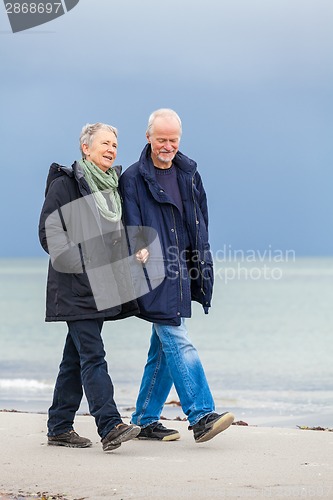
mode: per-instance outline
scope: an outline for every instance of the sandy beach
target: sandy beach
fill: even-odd
[[[32,498],[56,498],[70,500],[89,499],[93,500],[122,499],[155,499],[274,498],[333,498],[333,432],[234,425],[211,441],[199,445],[194,442],[192,432],[187,431],[187,422],[168,420],[167,425],[179,430],[181,437],[180,441],[167,443],[136,440],[125,443],[118,449],[110,453],[103,453],[92,416],[79,415],[76,419],[76,431],[92,440],[93,446],[88,449],[76,449],[48,446],[46,435],[46,414],[0,412],[1,457],[0,462],[0,500]]]

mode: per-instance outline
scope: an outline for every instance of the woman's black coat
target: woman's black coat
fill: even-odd
[[[128,267],[126,261],[127,241],[122,236],[123,231],[119,230],[108,233],[105,230],[105,221],[102,221],[90,190],[79,165],[76,161],[71,168],[52,163],[47,180],[45,201],[41,213],[39,225],[39,236],[41,244],[45,251],[50,254],[50,259],[47,283],[46,310],[46,321],[68,321],[98,318],[113,320],[137,314],[139,311],[133,294],[126,294],[122,288],[127,284],[130,288]],[[104,270],[110,269],[110,255],[117,268],[117,279],[106,281]],[[96,277],[100,276],[93,293],[90,276],[95,273]],[[114,297],[132,297],[125,304]]]

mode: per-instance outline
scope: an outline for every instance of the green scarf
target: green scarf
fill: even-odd
[[[91,190],[96,202],[98,208],[102,216],[109,221],[116,222],[120,220],[122,213],[121,200],[118,191],[118,176],[115,170],[111,167],[106,173],[93,163],[85,159],[83,159],[78,162],[83,169],[85,178]],[[108,194],[113,208],[113,212],[109,208],[107,202],[101,191],[103,191]]]

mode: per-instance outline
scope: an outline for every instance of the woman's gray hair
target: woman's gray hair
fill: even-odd
[[[106,130],[112,132],[115,136],[117,139],[118,135],[118,130],[114,127],[110,125],[103,123],[98,122],[94,124],[86,124],[82,129],[80,136],[80,150],[84,158],[85,156],[82,149],[82,144],[86,144],[90,147],[93,141],[94,137],[95,134],[100,130]]]
[[[165,117],[174,118],[179,122],[180,128],[180,136],[182,133],[182,125],[181,120],[178,114],[173,110],[169,108],[162,108],[155,111],[149,116],[147,130],[146,132],[148,136],[150,136],[152,132],[152,128],[155,120],[157,117]]]

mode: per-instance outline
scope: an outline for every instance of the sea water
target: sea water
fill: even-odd
[[[217,411],[233,410],[237,419],[253,425],[268,425],[291,426],[300,425],[333,427],[333,365],[332,361],[333,299],[333,258],[298,258],[275,260],[263,258],[231,260],[217,258],[215,266],[215,285],[211,311],[206,316],[199,304],[193,304],[193,317],[186,322],[193,342],[199,351],[216,404]],[[46,412],[50,404],[66,333],[66,323],[45,323],[45,290],[47,271],[47,258],[35,259],[0,259],[0,409]],[[103,334],[109,369],[115,386],[115,397],[122,415],[129,416],[135,403],[148,348],[151,324],[136,318],[129,318],[124,320],[104,323]],[[163,413],[167,418],[184,417],[179,406],[166,405]],[[174,388],[167,401],[179,401]],[[84,398],[80,411],[88,412],[87,402]]]

